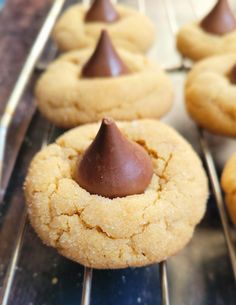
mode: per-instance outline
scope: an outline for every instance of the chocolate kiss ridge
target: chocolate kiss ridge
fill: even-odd
[[[110,1],[111,0],[94,0],[92,4],[85,17],[85,21],[88,22],[102,22],[111,23],[116,21],[119,19],[119,15]]]
[[[236,85],[236,63],[232,68],[230,72],[229,73],[228,77],[231,83],[235,85]]]
[[[107,32],[104,29],[101,33],[98,43],[94,52],[82,69],[82,76],[86,78],[107,77],[115,77],[121,75],[127,74],[130,72],[127,66],[123,62],[114,48]]]
[[[83,155],[81,160],[78,164],[76,180],[79,185],[90,193],[99,195],[110,198],[121,197],[143,193],[149,184],[152,177],[153,171],[151,159],[145,150],[140,145],[126,139],[112,120],[108,119],[103,119],[101,126],[94,140]]]
[[[232,31],[236,29],[236,19],[233,13],[230,8],[227,0],[219,0],[216,4],[212,10],[201,22],[201,27],[206,31],[214,34],[221,35],[225,34]]]

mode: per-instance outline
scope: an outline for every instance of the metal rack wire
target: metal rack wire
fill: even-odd
[[[24,66],[10,98],[0,122],[0,179],[2,176],[2,167],[4,160],[4,152],[6,144],[7,132],[16,109],[21,100],[22,95],[35,68],[42,52],[45,47],[51,31],[57,17],[61,11],[66,0],[55,0],[42,28],[32,48],[28,58]],[[199,141],[206,164],[209,178],[213,191],[215,199],[220,216],[234,276],[236,280],[236,255],[234,246],[230,234],[230,228],[226,214],[223,200],[218,177],[216,171],[214,161],[203,130],[198,129]],[[27,214],[25,209],[22,217],[22,221],[19,228],[14,249],[6,275],[2,291],[2,297],[0,300],[0,305],[9,305],[9,296],[14,278],[14,275],[21,249],[21,245],[24,238],[25,225],[27,220]],[[91,300],[91,294],[93,271],[91,268],[84,268],[84,275],[82,293],[81,305],[89,305]],[[163,0],[163,4],[173,40],[179,26],[174,9],[173,0]],[[170,305],[169,288],[167,276],[167,263],[163,262],[159,264],[162,298],[162,305]],[[166,70],[170,72],[180,71],[185,72],[189,67],[189,62],[179,56],[174,64],[170,65],[166,65]],[[147,12],[146,6],[149,0],[137,0],[136,3],[140,11]],[[51,128],[44,134],[42,146],[50,142]],[[191,7],[193,16],[198,16],[194,5],[192,0],[187,0]],[[39,63],[41,69],[46,65]],[[87,0],[82,1],[87,4]],[[3,194],[6,190],[1,190]]]

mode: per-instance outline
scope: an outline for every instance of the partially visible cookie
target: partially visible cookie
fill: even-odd
[[[77,183],[76,174],[79,161],[95,137],[99,129],[99,124],[84,125],[67,132],[52,144],[45,148],[37,154],[31,163],[25,184],[25,192],[30,220],[34,228],[44,243],[55,248],[63,255],[84,265],[96,268],[122,268],[130,266],[141,266],[161,261],[181,250],[191,239],[195,227],[204,215],[208,193],[206,176],[199,158],[188,143],[174,129],[154,120],[140,120],[129,122],[119,122],[118,126],[124,136],[144,149],[151,159],[153,170],[151,181],[143,193],[110,199],[100,195],[91,194]]]
[[[236,63],[236,54],[229,54],[227,55],[215,56],[204,60],[194,65],[192,70],[187,77],[185,88],[186,106],[190,115],[199,125],[212,132],[217,134],[235,137],[236,135],[236,83],[233,79],[236,75],[235,65]]]
[[[91,49],[70,52],[62,56],[50,65],[46,71],[39,79],[36,86],[36,98],[39,109],[51,122],[58,126],[68,128],[76,126],[80,124],[101,120],[104,116],[108,116],[118,120],[129,120],[141,118],[159,118],[169,111],[173,101],[173,91],[172,84],[169,78],[156,63],[150,61],[142,55],[132,53],[126,50],[122,49],[115,50],[110,42],[107,34],[103,31],[99,41],[95,50]]]
[[[155,32],[153,23],[144,15],[135,10],[123,5],[115,5],[115,9],[119,15],[119,19],[111,23],[105,22],[85,22],[85,16],[88,10],[86,6],[79,4],[77,4],[72,6],[62,15],[57,23],[53,32],[53,37],[60,50],[64,51],[68,51],[76,49],[92,48],[93,49],[100,34],[101,30],[106,29],[109,33],[116,47],[120,47],[133,52],[145,52],[150,48],[154,41],[155,37]]]
[[[226,197],[226,201],[229,213],[231,217],[233,223],[236,224],[236,154],[234,154],[227,162],[224,168],[221,180],[222,185],[224,192],[225,190]]]
[[[177,47],[180,52],[185,56],[190,58],[195,61],[211,56],[216,55],[223,54],[236,51],[236,19],[229,6],[227,0],[218,0],[216,4],[210,12],[202,21],[189,24],[182,27],[177,35]]]
[[[177,47],[180,52],[186,57],[190,58],[195,61],[208,57],[219,54],[223,54],[231,52],[236,52],[236,30],[230,33],[223,36],[224,37],[214,35],[206,32],[200,27],[198,23],[192,23],[181,28],[177,36]]]

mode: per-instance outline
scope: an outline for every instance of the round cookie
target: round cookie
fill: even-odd
[[[222,187],[226,194],[226,201],[229,213],[231,217],[233,223],[236,224],[236,154],[234,154],[227,162],[223,171],[222,177],[221,180]]]
[[[188,75],[185,88],[186,104],[187,109],[191,117],[202,127],[214,133],[229,136],[236,136],[236,106],[235,102],[236,98],[236,85],[232,83],[229,78],[229,75],[236,62],[236,54],[229,54],[227,55],[215,56],[204,60],[196,64]]]
[[[84,125],[67,132],[50,145],[38,153],[31,163],[25,183],[25,194],[31,223],[43,242],[50,246],[54,247],[63,255],[84,265],[96,268],[122,268],[130,266],[141,266],[161,261],[176,253],[186,245],[191,238],[195,227],[204,215],[208,191],[206,177],[199,158],[188,143],[174,129],[154,120],[140,120],[129,122],[119,122],[118,127],[127,138],[141,145],[148,153],[152,160],[153,168],[153,175],[150,183],[145,192],[141,194],[111,199],[96,195],[92,195],[75,182],[76,165],[79,157],[83,154],[99,130],[99,124]]]
[[[227,0],[218,0],[213,8],[200,22],[196,22],[182,27],[177,35],[177,47],[182,54],[187,57],[191,58],[193,60],[197,60],[214,55],[220,54],[224,54],[228,52],[236,52],[236,19],[234,14],[231,9]]]
[[[168,76],[161,69],[158,65],[150,61],[142,55],[134,54],[122,49],[118,49],[118,52],[123,61],[130,69],[131,73],[115,77],[85,78],[81,77],[81,69],[90,57],[93,51],[92,49],[85,49],[87,50],[73,51],[62,56],[54,62],[50,64],[46,72],[42,75],[37,83],[35,93],[38,106],[41,112],[52,122],[58,126],[68,128],[76,126],[80,124],[97,121],[101,119],[105,116],[111,117],[117,120],[129,120],[148,117],[153,118],[159,118],[169,111],[172,105],[173,99],[173,91],[172,84]]]
[[[133,52],[145,52],[150,48],[154,41],[155,37],[155,28],[152,22],[144,15],[135,10],[123,5],[114,5],[120,17],[120,19],[113,23],[95,22],[84,22],[84,18],[88,8],[80,4],[72,6],[61,16],[54,29],[53,34],[53,38],[57,44],[60,50],[65,51],[94,47],[102,29],[106,29],[109,33],[116,47],[120,47]]]
[[[236,52],[236,31],[231,32],[222,36],[217,36],[210,33],[206,32],[200,27],[198,23],[192,23],[181,28],[177,36],[177,47],[180,52],[185,56],[190,58],[195,61],[211,56],[218,54],[223,54],[231,52]]]

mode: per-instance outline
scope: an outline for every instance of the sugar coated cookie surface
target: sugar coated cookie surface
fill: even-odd
[[[230,74],[236,63],[236,55],[234,54],[215,56],[197,63],[189,74],[186,83],[185,93],[186,97],[186,107],[191,117],[201,126],[214,133],[229,136],[236,136],[236,85],[230,81]]]
[[[84,265],[96,268],[121,268],[131,266],[141,266],[161,261],[181,250],[191,239],[195,227],[204,215],[208,193],[207,180],[199,158],[188,143],[173,129],[157,121],[151,120],[141,120],[129,122],[121,122],[117,124],[122,133],[130,140],[134,141],[143,147],[148,153],[151,158],[154,172],[150,183],[145,192],[141,194],[111,199],[96,195],[92,195],[80,186],[74,179],[77,161],[91,143],[98,131],[100,124],[92,124],[78,127],[66,133],[57,139],[55,143],[50,145],[39,152],[32,161],[25,183],[25,193],[30,220],[34,228],[44,243],[55,248],[63,255]]]
[[[105,116],[111,117],[117,120],[129,120],[141,118],[159,118],[170,110],[173,100],[173,88],[170,80],[166,73],[161,70],[159,66],[142,55],[134,54],[122,49],[117,50],[124,63],[131,69],[129,74],[117,77],[83,78],[81,75],[82,68],[94,50],[90,49],[86,50],[69,52],[58,59],[50,65],[45,73],[40,78],[36,86],[36,101],[41,112],[52,122],[58,126],[66,128],[100,120]]]
[[[155,32],[153,23],[144,15],[133,9],[126,7],[128,6],[116,5],[115,7],[120,17],[120,19],[113,23],[95,22],[85,22],[84,19],[86,12],[88,8],[80,4],[71,6],[60,18],[56,25],[53,33],[53,37],[60,49],[64,51],[94,47],[102,29],[106,29],[112,38],[116,47],[120,47],[135,52],[146,52],[154,42]]]

